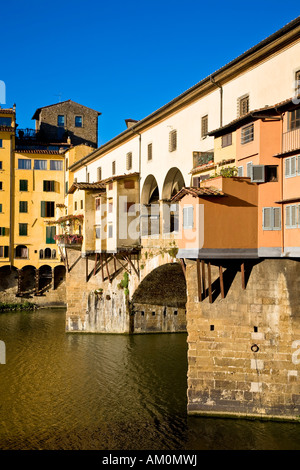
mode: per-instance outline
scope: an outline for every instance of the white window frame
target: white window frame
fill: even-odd
[[[189,229],[193,229],[194,227],[194,208],[192,205],[190,206],[183,207],[182,216],[182,222],[183,228],[184,230]]]
[[[297,176],[297,173],[300,174],[300,170],[299,165],[300,161],[299,154],[298,156],[294,156],[286,158],[285,161],[284,165],[285,169],[285,178],[289,178]],[[292,162],[293,158],[295,162],[295,169],[294,173],[291,172]],[[288,172],[287,169],[287,163],[288,165]],[[298,167],[298,173],[297,170],[297,165]],[[298,166],[297,164],[298,161]]]
[[[247,163],[246,166],[246,176],[252,179],[252,173],[253,161],[251,161]]]
[[[274,231],[281,230],[281,223],[282,225],[281,218],[281,208],[279,207],[264,207],[262,210],[262,222],[263,230],[268,231]],[[269,210],[270,212],[270,226],[268,227],[265,226],[265,211],[266,211]],[[275,226],[275,215],[276,211],[278,212],[279,216],[280,223],[279,226]]]
[[[241,145],[246,145],[246,144],[254,141],[254,123],[251,123],[241,128]],[[252,129],[253,130],[249,132],[246,137],[242,134],[248,129]]]
[[[237,170],[238,168],[238,171],[237,176],[239,177],[243,177],[244,175],[244,167],[242,166],[238,166]],[[240,173],[241,171],[241,175]]]
[[[286,225],[285,225],[287,229],[291,229],[298,228],[299,226],[299,213],[300,205],[298,204],[294,204],[292,205],[288,205],[285,207],[285,211]],[[295,222],[293,225],[293,209],[296,213],[295,214]]]

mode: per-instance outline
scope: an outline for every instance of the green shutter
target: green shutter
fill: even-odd
[[[46,203],[45,201],[41,201],[41,217],[45,217],[46,215]]]
[[[9,255],[9,247],[8,246],[4,246],[4,256],[6,259]]]
[[[46,228],[46,244],[55,244],[55,240],[54,237],[56,233],[56,227],[54,226],[49,226],[47,227]]]

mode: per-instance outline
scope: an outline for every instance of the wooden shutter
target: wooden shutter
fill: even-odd
[[[263,165],[253,165],[252,168],[252,176],[251,181],[259,183],[260,182],[265,182],[265,166]]]
[[[264,207],[266,208],[263,208],[263,229],[266,230],[272,230],[272,208],[268,207]]]
[[[239,166],[238,169],[238,174],[237,175],[238,177],[242,177],[243,175],[243,166]]]
[[[297,227],[298,209],[297,205],[292,205],[291,208],[291,225],[294,229],[295,228]]]
[[[285,176],[286,178],[290,176],[290,160],[288,157],[285,161]]]
[[[127,152],[126,159],[126,169],[128,170],[132,169],[132,154],[130,151],[128,154]]]
[[[169,151],[171,152],[176,150],[177,148],[177,132],[178,131],[174,130],[169,133]]]
[[[297,165],[298,171],[298,175],[300,175],[300,154],[297,158]]]
[[[279,207],[277,208],[273,208],[273,229],[276,230],[280,230],[281,228],[281,208]]]
[[[151,143],[149,144],[148,145],[148,160],[152,160],[152,143]]]
[[[193,208],[192,206],[190,207],[183,208],[183,228],[185,229],[189,229],[193,228]]]
[[[41,217],[46,217],[46,203],[45,201],[41,201]]]
[[[252,180],[252,170],[253,164],[252,162],[248,162],[246,167],[247,169],[247,177],[251,178]]]
[[[296,160],[296,156],[290,158],[290,176],[295,176],[296,174],[296,165],[297,161]]]

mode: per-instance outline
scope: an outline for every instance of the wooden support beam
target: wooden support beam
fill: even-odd
[[[183,273],[186,279],[186,268],[185,264],[184,259],[180,258],[181,265],[182,267]]]
[[[69,266],[67,251],[67,249],[65,246],[65,252],[66,266],[67,272],[68,272],[70,271]]]
[[[245,281],[245,266],[243,262],[241,265],[241,275],[242,285],[242,289],[245,289],[246,288]]]
[[[88,268],[88,256],[86,256],[85,260],[86,258],[86,281],[87,283],[89,279]]]
[[[17,295],[20,295],[21,293],[21,269],[19,269],[17,270],[18,278],[18,286]]]
[[[204,260],[201,260],[202,277],[203,291],[203,296],[205,299],[206,295],[206,289],[205,272],[205,264]]]
[[[100,256],[101,270],[102,278],[102,282],[104,282],[104,255],[102,252]]]
[[[35,295],[38,295],[39,293],[39,270],[40,269],[36,268],[35,275]]]
[[[224,288],[223,273],[223,269],[221,265],[219,268],[220,285],[221,298],[225,298]]]
[[[212,293],[211,276],[211,266],[210,262],[207,263],[208,273],[208,283],[209,299],[209,303],[212,303]]]
[[[124,258],[127,262],[128,260],[128,262],[138,277],[139,277],[139,274],[137,270],[133,264],[131,260],[131,256],[129,255],[124,255]]]
[[[106,270],[109,282],[111,283],[111,279],[110,276],[108,264],[108,258],[106,254]]]
[[[96,271],[98,257],[98,254],[96,252],[95,257],[95,262],[93,274],[95,277]]]
[[[129,275],[130,273],[130,271],[125,267],[127,266],[124,266],[118,258],[116,258],[118,262],[126,272],[128,272]]]
[[[113,255],[114,267],[114,272],[115,274],[117,270],[116,263],[116,255]]]
[[[197,259],[197,278],[198,296],[198,301],[201,302],[202,300],[202,287],[201,276],[200,263],[200,259]]]

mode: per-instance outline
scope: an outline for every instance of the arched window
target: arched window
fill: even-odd
[[[44,253],[45,255],[45,259],[51,259],[51,250],[50,248],[46,248]]]
[[[56,259],[56,250],[54,249],[52,249],[52,259]]]
[[[43,249],[40,249],[39,252],[39,258],[42,259],[44,258],[44,253]]]
[[[18,245],[16,248],[15,252],[15,256],[16,258],[20,258],[27,259],[28,257],[28,248],[24,245]]]

